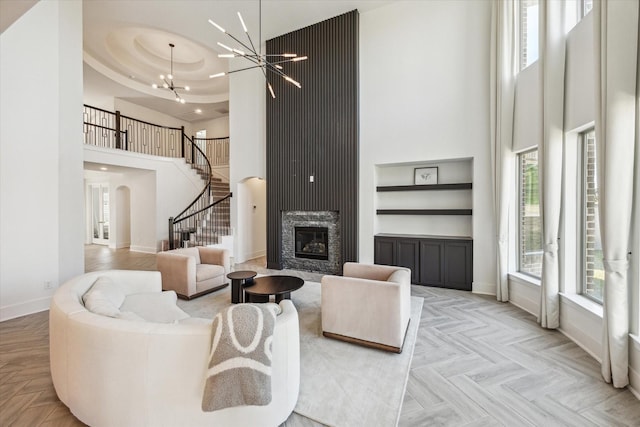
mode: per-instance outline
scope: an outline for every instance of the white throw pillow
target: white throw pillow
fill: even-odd
[[[141,293],[128,295],[120,308],[121,311],[128,311],[133,312],[144,319],[150,322],[165,323],[172,323],[190,317],[187,313],[180,309],[176,304],[177,297],[175,291]]]
[[[97,314],[110,317],[118,317],[120,311],[107,296],[102,290],[92,290],[83,296],[83,300],[85,304],[85,308],[91,312]]]
[[[125,295],[123,291],[117,286],[111,278],[104,276],[99,276],[91,287],[83,296],[83,301],[86,306],[86,299],[90,296],[92,292],[100,291],[107,298],[111,301],[116,308],[119,308],[125,300]]]

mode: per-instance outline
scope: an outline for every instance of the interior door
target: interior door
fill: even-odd
[[[91,184],[91,196],[92,218],[92,242],[95,244],[107,245],[109,242],[109,189],[107,184]]]

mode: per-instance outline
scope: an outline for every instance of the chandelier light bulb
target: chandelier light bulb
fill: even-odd
[[[158,87],[158,85],[154,83],[153,85],[152,83],[152,88],[157,89]]]
[[[220,26],[214,22],[210,19],[209,18],[208,22],[219,30],[224,33],[226,33],[226,31]]]
[[[225,72],[221,72],[221,73],[214,74],[209,76],[209,78],[214,78],[221,77],[227,74]]]
[[[282,70],[284,68],[282,66],[275,64],[275,67],[278,69]]]
[[[218,45],[231,52],[234,52],[232,51],[235,50],[230,47],[220,42],[217,42]]]
[[[273,98],[275,99],[276,97],[271,84],[269,83],[268,82],[268,87],[272,97]]]
[[[292,62],[302,61],[303,60],[307,60],[308,58],[307,56],[303,56],[301,57],[296,57],[292,59]]]
[[[293,84],[299,88],[301,88],[301,84],[291,78],[285,75],[284,74],[284,79]]]
[[[248,31],[244,21],[240,13],[241,12],[237,12],[239,18],[245,33],[248,33]]]
[[[189,86],[185,86],[185,88],[183,88],[187,91],[190,91],[190,87]]]
[[[285,53],[281,55],[284,57],[291,57],[289,58],[297,57],[297,54],[293,53]]]
[[[185,104],[185,99],[181,98],[179,99],[180,103]]]
[[[237,55],[233,54],[218,54],[218,57],[221,58],[233,58]]]
[[[242,56],[245,56],[245,52],[237,49],[233,49],[233,53],[234,52]]]
[[[161,80],[164,80],[165,78],[166,77],[162,74],[159,76]]]
[[[172,74],[168,74],[167,77],[169,80],[173,80],[173,76]]]
[[[167,83],[164,83],[163,86],[165,89],[168,89],[169,87]]]

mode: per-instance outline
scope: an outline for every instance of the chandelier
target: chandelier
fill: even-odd
[[[175,86],[173,78],[174,78],[173,71],[173,50],[175,46],[173,43],[169,43],[171,51],[170,62],[170,74],[164,75],[160,75],[160,79],[164,82],[159,86],[158,84],[152,84],[152,88],[156,89],[160,87],[172,91],[175,95],[175,101],[184,104],[185,102],[184,98],[181,97],[177,91],[178,90],[183,90],[188,91],[190,90],[189,86],[179,87],[180,86]]]
[[[230,53],[220,54],[217,57],[224,58],[234,58],[241,57],[253,64],[247,67],[242,68],[227,72],[222,72],[210,75],[209,78],[214,78],[221,77],[225,75],[251,69],[260,68],[265,78],[266,83],[272,98],[276,98],[268,74],[270,73],[283,78],[288,82],[301,89],[301,84],[290,77],[284,71],[283,64],[302,61],[307,59],[307,56],[299,56],[294,53],[266,54],[262,54],[261,49],[261,12],[262,8],[260,0],[259,5],[259,32],[258,47],[257,51],[240,12],[237,12],[239,19],[248,41],[248,45],[229,33],[219,25],[210,19],[207,21],[212,25],[225,34],[242,47],[240,49],[231,47],[219,42],[217,44]]]

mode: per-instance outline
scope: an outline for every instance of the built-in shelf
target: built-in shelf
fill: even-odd
[[[472,209],[379,209],[375,212],[379,215],[472,215]]]
[[[407,191],[421,191],[444,190],[463,190],[472,189],[472,183],[454,183],[450,184],[444,184],[422,185],[410,185],[388,186],[377,186],[376,189],[377,192]]]

